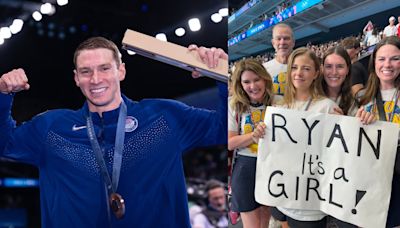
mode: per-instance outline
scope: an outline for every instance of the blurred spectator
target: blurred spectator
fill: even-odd
[[[357,96],[356,95],[361,89],[363,89],[366,84],[368,80],[368,73],[364,66],[361,62],[358,61],[358,55],[361,49],[360,46],[360,42],[354,37],[346,37],[341,43],[341,44],[350,56],[352,62],[351,69],[351,80],[352,88],[351,88],[353,96]]]
[[[376,29],[373,29],[372,33],[370,37],[369,39],[368,37],[367,46],[368,47],[369,47],[373,45],[374,45],[380,41],[380,35],[379,37],[378,33]]]
[[[391,36],[396,36],[397,34],[397,28],[395,24],[395,20],[396,20],[394,16],[391,16],[389,19],[389,25],[386,26],[383,32],[383,38]]]
[[[374,27],[371,21],[368,21],[368,22],[363,29],[364,38],[363,43],[366,46],[370,46],[366,44],[369,42],[368,41],[372,35],[372,33],[374,29]]]
[[[352,61],[352,63],[356,62],[358,59],[358,54],[360,53],[361,49],[360,42],[354,37],[348,37],[344,39],[343,39],[341,43],[341,44],[348,53]]]
[[[192,220],[192,228],[224,228],[228,227],[228,223],[226,207],[226,200],[224,184],[216,180],[211,180],[206,183],[205,191],[207,195],[206,202],[207,202],[205,207],[201,208],[197,206],[192,206],[190,213],[192,217],[191,222]]]
[[[186,153],[184,157],[184,166],[185,174],[187,178],[198,178],[204,180],[208,180],[214,178],[220,180],[226,180],[227,174],[226,167],[227,157],[226,146],[220,146],[218,147],[213,147],[198,149],[192,152]]]
[[[398,16],[398,22],[396,26],[397,28],[397,35],[400,39],[400,16]]]

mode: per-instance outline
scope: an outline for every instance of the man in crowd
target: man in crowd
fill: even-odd
[[[397,28],[395,24],[395,20],[396,20],[394,16],[391,16],[389,19],[389,25],[387,25],[384,29],[383,34],[383,38],[391,36],[396,36],[397,34]]]
[[[284,23],[279,23],[273,27],[272,32],[272,37],[271,42],[275,50],[275,58],[263,64],[265,68],[271,76],[273,81],[273,92],[276,94],[282,95],[284,94],[286,78],[287,66],[287,62],[289,56],[293,50],[295,43],[295,41],[292,28],[288,25]]]
[[[219,228],[228,227],[228,223],[226,205],[226,199],[224,185],[219,181],[215,180],[211,180],[207,182],[205,190],[207,195],[207,203],[206,207],[194,215],[192,221],[193,221],[192,228]]]
[[[365,66],[359,61],[359,54],[361,50],[360,41],[358,40],[354,37],[346,37],[341,43],[341,44],[345,50],[346,50],[349,55],[352,62],[351,69],[351,82],[352,88],[351,86],[352,93],[355,97],[360,90],[364,88],[367,82],[368,78],[368,73]]]

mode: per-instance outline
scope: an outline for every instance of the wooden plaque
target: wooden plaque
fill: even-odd
[[[218,66],[213,69],[208,68],[208,66],[201,61],[196,51],[188,51],[188,48],[169,42],[162,41],[150,36],[128,29],[125,33],[122,43],[124,49],[133,51],[140,55],[160,61],[172,65],[191,71],[195,70],[199,72],[203,75],[223,82],[227,83],[228,79],[228,60],[223,60],[219,61]]]

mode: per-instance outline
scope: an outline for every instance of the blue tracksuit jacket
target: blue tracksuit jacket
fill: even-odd
[[[152,99],[134,102],[123,96],[128,111],[127,116],[136,118],[138,125],[134,131],[125,133],[124,149],[119,184],[117,192],[123,196],[126,206],[126,213],[124,218],[118,221],[112,216],[112,227],[190,227],[187,203],[187,198],[182,161],[182,153],[195,147],[226,143],[226,98],[226,87],[220,91],[222,101],[219,112],[190,107],[174,100]],[[88,108],[86,103],[80,110],[55,110],[46,112],[17,127],[11,116],[12,96],[1,94],[0,99],[0,155],[23,162],[33,164],[39,168],[39,174],[41,202],[42,227],[70,228],[75,227],[109,227],[104,183],[87,135],[85,114]],[[99,143],[103,151],[105,160],[111,176],[117,120],[119,109],[103,113],[102,118],[96,113],[91,113]]]

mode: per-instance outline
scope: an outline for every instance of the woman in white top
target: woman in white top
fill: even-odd
[[[351,59],[347,52],[343,47],[339,46],[335,46],[330,48],[326,51],[322,60],[322,68],[323,74],[322,87],[325,95],[336,103],[340,108],[334,110],[339,114],[354,116],[356,113],[358,108],[357,107],[356,101],[352,95],[351,90]]]
[[[343,115],[355,116],[358,108],[357,103],[351,92],[351,82],[350,78],[351,74],[351,59],[349,55],[345,49],[341,46],[336,46],[330,48],[326,51],[322,60],[322,70],[323,74],[322,87],[324,92],[327,97],[335,102],[339,107],[339,109],[335,109],[335,113]],[[344,222],[330,216],[329,215],[328,221],[329,225],[342,228],[357,228],[357,226]]]
[[[333,112],[334,108],[338,108],[335,102],[324,96],[323,93],[321,83],[322,78],[320,68],[320,61],[313,51],[303,47],[293,51],[289,58],[288,63],[287,83],[283,101],[278,106],[285,107],[291,109],[314,112],[326,113]],[[271,208],[271,212],[275,219],[282,221],[288,220],[289,227],[294,228],[303,227],[312,228],[326,227],[326,214],[318,210],[289,209],[291,208],[276,207],[278,208]],[[257,138],[264,134],[265,125],[260,123],[260,127],[257,128],[253,135]]]
[[[378,43],[370,58],[369,67],[369,78],[364,96],[361,99],[359,104],[364,105],[358,110],[357,115],[363,123],[368,124],[378,119],[384,121],[396,123],[400,125],[400,103],[399,99],[400,93],[399,91],[400,87],[400,41],[398,37],[392,36],[383,39]],[[392,185],[392,190],[386,228],[388,227],[400,226],[400,167],[399,144],[398,146]]]
[[[237,156],[235,156],[232,174],[231,188],[232,192],[231,205],[233,211],[240,212],[244,228],[259,228],[268,227],[270,215],[269,208],[256,202],[254,196],[256,163],[258,146],[252,135],[253,131],[259,123],[263,121],[266,107],[272,104],[273,100],[272,87],[272,80],[270,76],[263,66],[257,60],[251,59],[247,59],[238,62],[235,66],[235,69],[231,77],[231,89],[232,95],[229,102],[228,111],[228,150],[235,150]]]
[[[380,35],[379,37],[378,32],[375,28],[372,32],[372,33],[367,42],[367,45],[368,47],[374,45],[380,41]]]

